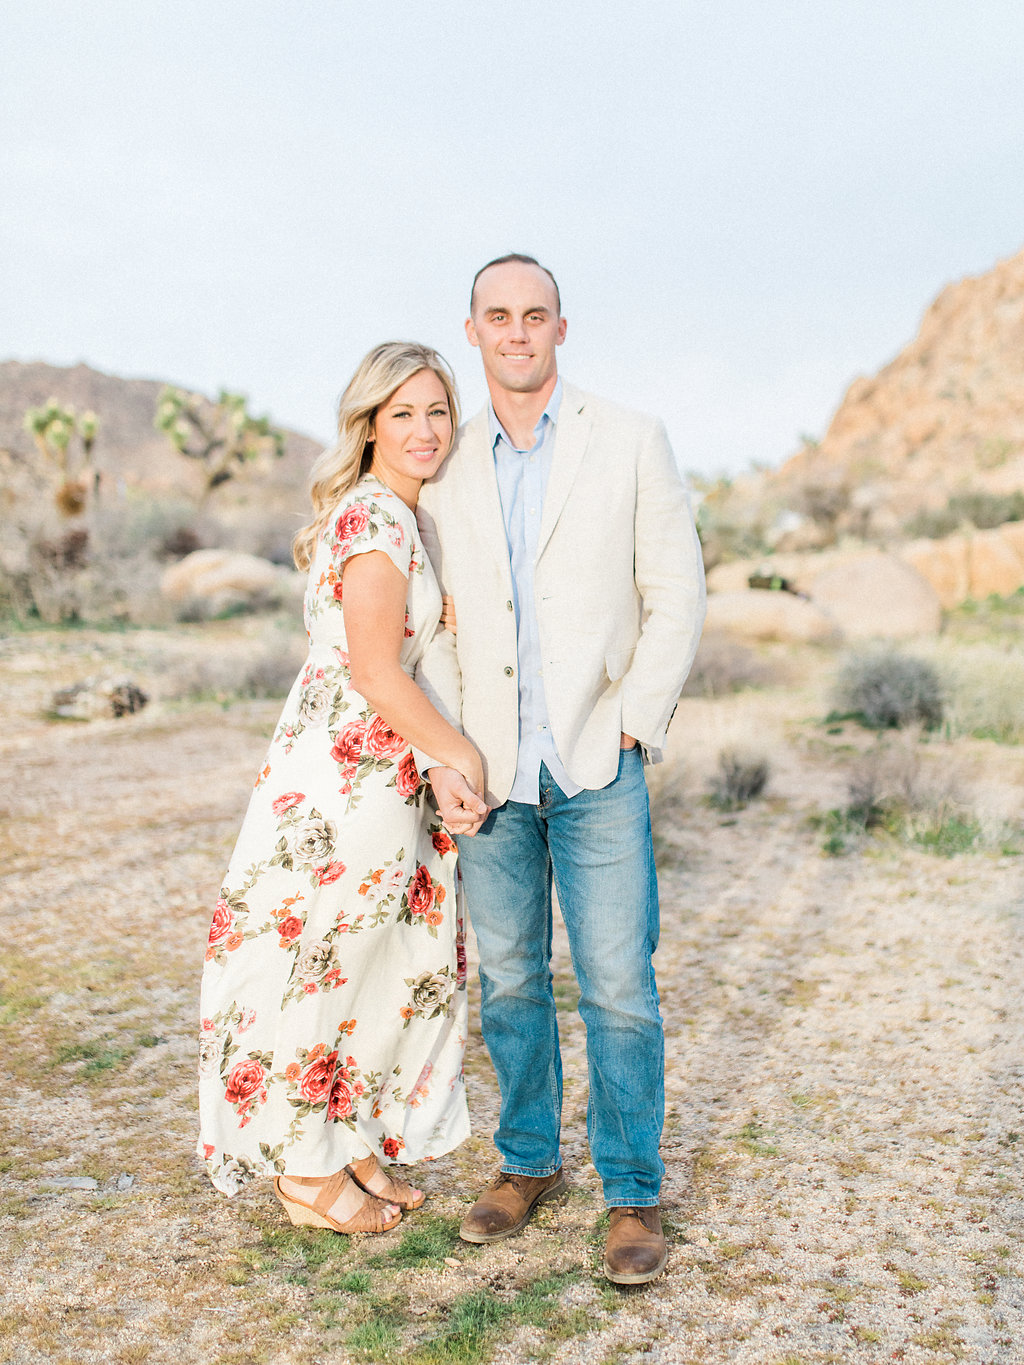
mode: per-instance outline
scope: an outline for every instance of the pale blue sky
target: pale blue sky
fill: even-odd
[[[626,6],[576,0],[518,0],[514,5],[413,0],[359,6],[339,0],[178,0],[172,5],[123,0],[10,0],[0,21],[0,358],[41,359],[169,380],[212,392],[222,385],[247,391],[256,410],[325,439],[339,390],[365,349],[383,338],[409,336],[436,344],[455,365],[468,410],[484,398],[478,358],[461,333],[469,281],[477,265],[508,249],[534,253],[557,273],[570,326],[560,366],[575,382],[665,416],[682,466],[707,473],[785,459],[802,432],[821,433],[850,379],[889,360],[914,334],[925,306],[945,282],[987,268],[1024,245],[1024,9],[1017,0],[846,0],[842,5],[800,0],[658,0]]]

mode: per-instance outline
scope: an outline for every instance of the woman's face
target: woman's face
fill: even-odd
[[[402,384],[378,410],[373,423],[373,453],[371,472],[406,501],[411,496],[414,503],[421,482],[435,474],[450,450],[453,436],[452,418],[445,389],[437,375],[431,369],[423,369]]]

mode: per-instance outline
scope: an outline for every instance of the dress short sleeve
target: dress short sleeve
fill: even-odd
[[[415,547],[408,522],[413,516],[396,497],[387,490],[368,489],[364,486],[355,490],[353,496],[339,508],[327,530],[333,566],[339,573],[353,555],[380,550],[389,557],[404,577],[408,577]]]

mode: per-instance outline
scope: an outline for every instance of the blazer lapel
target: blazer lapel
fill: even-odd
[[[564,506],[585,454],[591,427],[591,420],[586,411],[584,394],[571,386],[563,385],[563,396],[559,414],[552,457],[552,466],[545,494],[538,542],[537,559],[541,556]]]

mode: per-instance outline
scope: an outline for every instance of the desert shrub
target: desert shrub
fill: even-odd
[[[834,710],[829,719],[854,719],[871,729],[902,728],[916,723],[932,729],[942,722],[944,697],[942,683],[937,669],[926,660],[892,651],[879,650],[871,653],[850,656],[841,667],[833,695]]]
[[[904,529],[908,535],[936,539],[954,533],[965,525],[980,529],[991,529],[1012,521],[1024,520],[1024,492],[1019,490],[1006,494],[980,490],[973,490],[951,496],[945,507],[931,510],[921,510],[908,520]]]
[[[982,822],[964,797],[958,772],[947,763],[925,767],[913,738],[896,745],[879,743],[856,761],[849,774],[846,805],[828,812],[820,823],[825,835],[823,851],[835,857],[861,847],[872,833],[879,833],[942,856],[953,856],[979,846],[983,832]]]
[[[720,809],[727,810],[743,809],[750,801],[762,795],[768,780],[771,765],[763,754],[731,748],[720,751],[718,758],[718,769],[709,781],[710,803]]]
[[[203,547],[203,540],[193,527],[180,525],[163,537],[158,550],[161,556],[170,559],[181,559]]]
[[[305,656],[305,637],[290,628],[277,630],[247,650],[226,652],[211,645],[209,652],[177,662],[165,670],[161,693],[165,699],[179,701],[280,698],[286,696],[299,671]]]
[[[167,544],[176,538],[194,536],[197,542],[190,548],[196,549],[209,538],[216,542],[218,528],[211,518],[198,518],[195,509],[186,501],[176,497],[156,498],[137,490],[130,490],[122,500],[109,499],[98,504],[93,515],[94,540],[98,553],[105,559],[131,558],[143,554],[158,558],[168,556]]]
[[[705,566],[708,570],[724,560],[760,556],[770,550],[767,528],[773,519],[774,510],[763,507],[757,493],[741,480],[737,482],[724,478],[708,482],[694,476],[693,483],[699,495],[696,516]]]
[[[1024,743],[1024,655],[976,644],[946,663],[943,673],[947,697],[945,712],[946,726],[950,735],[968,735],[1009,744]]]
[[[722,636],[708,635],[703,638],[683,691],[684,696],[716,697],[745,689],[766,686],[774,681],[774,671],[750,648],[738,642]]]

